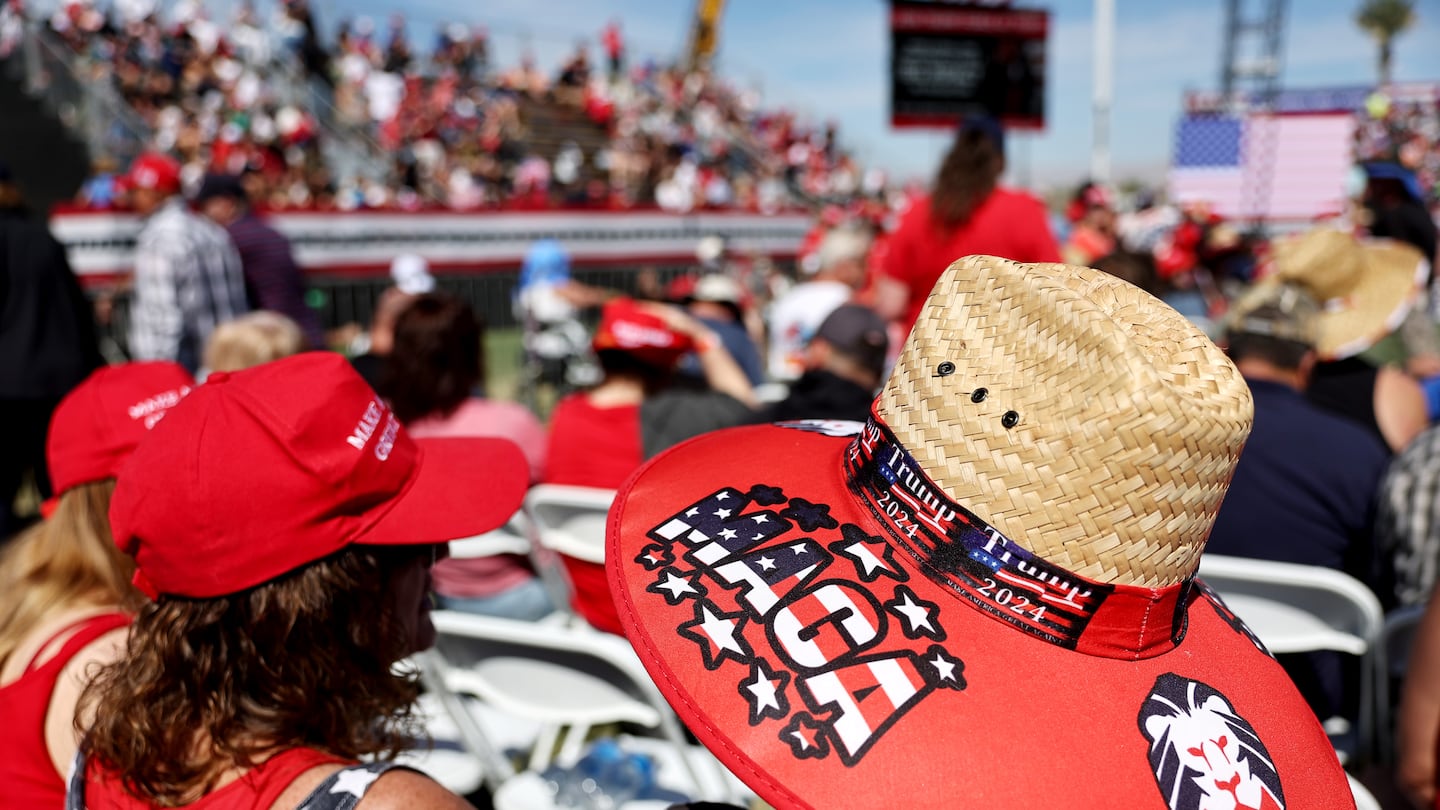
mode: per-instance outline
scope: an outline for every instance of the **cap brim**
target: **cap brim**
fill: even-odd
[[[374,545],[395,545],[437,543],[474,536],[493,530],[506,523],[520,507],[528,485],[529,467],[517,445],[507,440],[491,438],[416,438],[422,455],[413,482],[390,510],[353,542]]]
[[[1230,774],[1186,772],[1206,736],[1245,740],[1246,790],[1260,790],[1250,776],[1272,767],[1284,796],[1274,805],[1241,794],[1259,806],[1322,807],[1349,793],[1329,741],[1284,672],[1228,611],[1200,588],[1175,586],[1169,607],[1142,615],[1159,626],[1164,650],[1144,658],[1086,654],[1026,632],[997,615],[1039,608],[1006,582],[989,581],[994,616],[930,574],[849,489],[844,466],[853,422],[742,427],[698,437],[652,460],[622,488],[610,514],[607,556],[611,586],[625,631],[660,689],[695,735],[735,774],[776,808],[834,808],[866,803],[906,808],[1108,806],[1160,807],[1213,774],[1222,783]],[[1195,706],[1145,715],[1180,683]],[[1108,598],[1089,619],[1090,627],[1119,626]]]

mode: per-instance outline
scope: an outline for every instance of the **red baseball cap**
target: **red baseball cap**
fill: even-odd
[[[1213,343],[1168,307],[1126,283],[1087,268],[972,257],[953,264],[937,284],[866,424],[818,420],[736,428],[703,435],[656,456],[620,489],[608,519],[607,569],[623,629],[657,684],[688,727],[732,771],[775,808],[899,807],[1046,810],[1058,807],[1195,808],[1353,808],[1344,773],[1325,733],[1284,671],[1241,622],[1193,573],[1252,421],[1246,382]]]
[[[94,372],[62,399],[52,417],[47,442],[47,460],[54,491],[58,495],[78,485],[115,477],[121,465],[145,436],[195,385],[193,378],[181,365],[167,361],[127,363],[104,367]]]
[[[174,159],[161,153],[143,153],[133,160],[127,172],[119,178],[118,184],[125,190],[150,189],[176,194],[181,188],[181,165]]]
[[[508,440],[483,438],[412,439],[377,395],[339,354],[311,351],[238,372],[213,374],[162,422],[125,465],[111,503],[110,516],[117,546],[137,559],[136,584],[148,593],[206,599],[251,588],[353,544],[392,545],[438,543],[489,531],[505,523],[519,507],[528,483],[528,467],[518,447]]]
[[[672,330],[660,316],[646,310],[636,301],[626,298],[616,298],[606,303],[602,311],[601,320],[592,341],[594,350],[618,350],[626,352],[651,365],[663,368],[670,368],[684,355],[694,350],[693,340],[688,336]]]

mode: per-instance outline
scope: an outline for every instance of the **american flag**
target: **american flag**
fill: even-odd
[[[1355,124],[1351,114],[1328,114],[1253,115],[1238,117],[1210,114],[1186,116],[1177,127],[1174,159],[1169,175],[1169,194],[1171,201],[1208,200],[1217,212],[1226,218],[1307,221],[1341,212],[1347,176],[1352,166],[1352,140]]]

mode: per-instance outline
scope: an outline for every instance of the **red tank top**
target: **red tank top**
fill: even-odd
[[[0,808],[61,808],[64,802],[65,784],[52,763],[45,738],[45,720],[54,689],[64,668],[81,650],[104,634],[129,624],[130,616],[120,613],[109,613],[86,618],[62,628],[51,640],[73,630],[73,634],[53,657],[37,667],[33,659],[17,681],[0,688],[0,713],[6,733],[0,735]],[[41,651],[51,644],[48,639]]]
[[[190,804],[182,806],[188,810],[268,810],[283,792],[298,776],[314,767],[327,764],[352,764],[349,760],[311,748],[293,748],[275,755],[234,781]],[[85,792],[85,807],[89,810],[143,810],[151,805],[130,795],[124,788],[121,780],[92,763],[88,765]]]

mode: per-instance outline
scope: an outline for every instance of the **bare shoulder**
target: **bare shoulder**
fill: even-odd
[[[128,629],[122,626],[97,638],[78,651],[65,665],[51,692],[49,705],[46,714],[44,731],[47,748],[57,773],[65,774],[79,742],[76,730],[77,712],[81,713],[78,722],[81,727],[88,727],[92,722],[93,707],[80,708],[79,701],[81,694],[98,670],[124,655]]]
[[[473,805],[448,790],[426,775],[406,768],[395,768],[382,775],[365,795],[359,806],[363,810],[457,810],[474,810]]]
[[[76,653],[66,665],[65,672],[87,681],[100,668],[117,660],[124,655],[128,638],[129,626],[123,626],[110,631],[96,638]]]
[[[1380,367],[1377,377],[1377,385],[1384,386],[1387,390],[1412,397],[1418,394],[1423,400],[1423,388],[1416,379],[1398,367],[1390,365],[1385,365]]]
[[[1388,444],[1397,451],[1403,448],[1428,425],[1428,407],[1424,391],[1418,381],[1403,371],[1393,366],[1383,366],[1377,375],[1375,390],[1375,404],[1376,418]]]

